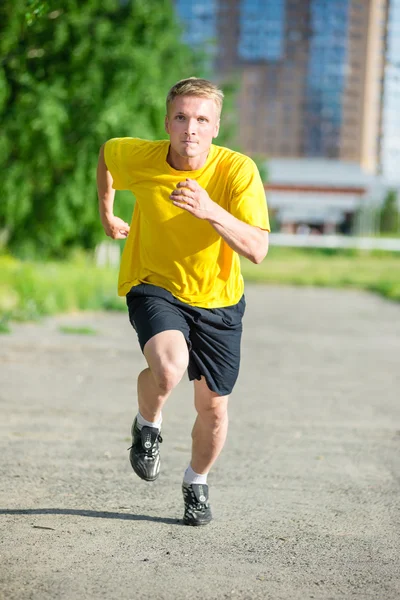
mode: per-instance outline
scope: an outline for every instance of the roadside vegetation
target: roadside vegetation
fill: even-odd
[[[35,320],[43,316],[76,311],[89,310],[125,310],[124,299],[118,297],[116,291],[117,273],[116,269],[97,267],[89,257],[80,256],[68,262],[41,262],[23,261],[4,255],[0,260],[0,333],[6,333],[10,328],[10,321],[26,321]]]
[[[275,248],[270,249],[267,259],[260,265],[256,265],[244,260],[241,267],[246,280],[261,283],[340,288],[353,288],[377,293],[391,300],[400,301],[400,254],[378,251],[319,249],[311,249]]]
[[[124,299],[117,296],[116,290],[118,269],[114,267],[97,267],[90,255],[81,253],[67,262],[48,261],[44,262],[24,261],[5,255],[0,257],[0,333],[7,333],[13,321],[35,320],[43,316],[82,310],[126,310]],[[289,249],[276,247],[270,249],[268,257],[260,266],[243,260],[242,267],[246,281],[264,284],[309,286],[359,289],[374,292],[393,301],[400,302],[400,256],[393,253],[322,249]]]

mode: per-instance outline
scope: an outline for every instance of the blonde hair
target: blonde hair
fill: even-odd
[[[213,99],[217,108],[218,116],[220,115],[222,108],[224,93],[215,84],[205,79],[192,77],[178,81],[169,91],[166,100],[166,105],[167,113],[168,115],[169,108],[174,99],[178,96],[193,96]]]

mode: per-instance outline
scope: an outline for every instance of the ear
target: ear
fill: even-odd
[[[216,138],[218,136],[220,127],[220,120],[219,118],[216,124],[214,129],[213,138]]]
[[[164,125],[166,133],[168,134],[170,133],[169,130],[169,124],[168,115],[165,115]]]

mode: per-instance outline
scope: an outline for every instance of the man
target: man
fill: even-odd
[[[192,456],[183,478],[184,524],[205,525],[212,520],[206,477],[225,444],[228,422],[227,409],[228,399],[238,375],[243,314],[245,307],[239,254],[259,264],[267,254],[269,223],[264,188],[255,164],[246,156],[211,143],[218,135],[223,94],[213,83],[203,79],[190,78],[178,82],[168,93],[165,128],[170,140],[150,141],[132,138],[112,138],[101,148],[97,173],[100,216],[106,234],[114,239],[127,238],[121,262],[119,277],[119,295],[126,295],[130,321],[136,332],[148,367],[139,374],[137,383],[138,413],[132,425],[131,465],[138,476],[147,481],[156,480],[160,470],[159,447],[163,405],[186,371],[194,382],[194,401],[197,414],[192,433]],[[134,192],[136,201],[131,226],[113,214],[114,190],[127,190]]]

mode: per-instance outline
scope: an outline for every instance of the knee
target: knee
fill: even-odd
[[[162,365],[155,373],[154,371],[153,374],[156,384],[159,389],[161,395],[164,395],[172,391],[177,385],[180,381],[187,367],[186,361],[176,361]]]
[[[200,418],[214,431],[218,431],[220,428],[226,421],[228,417],[227,403],[221,398],[209,404],[201,406],[196,406],[197,411]]]

